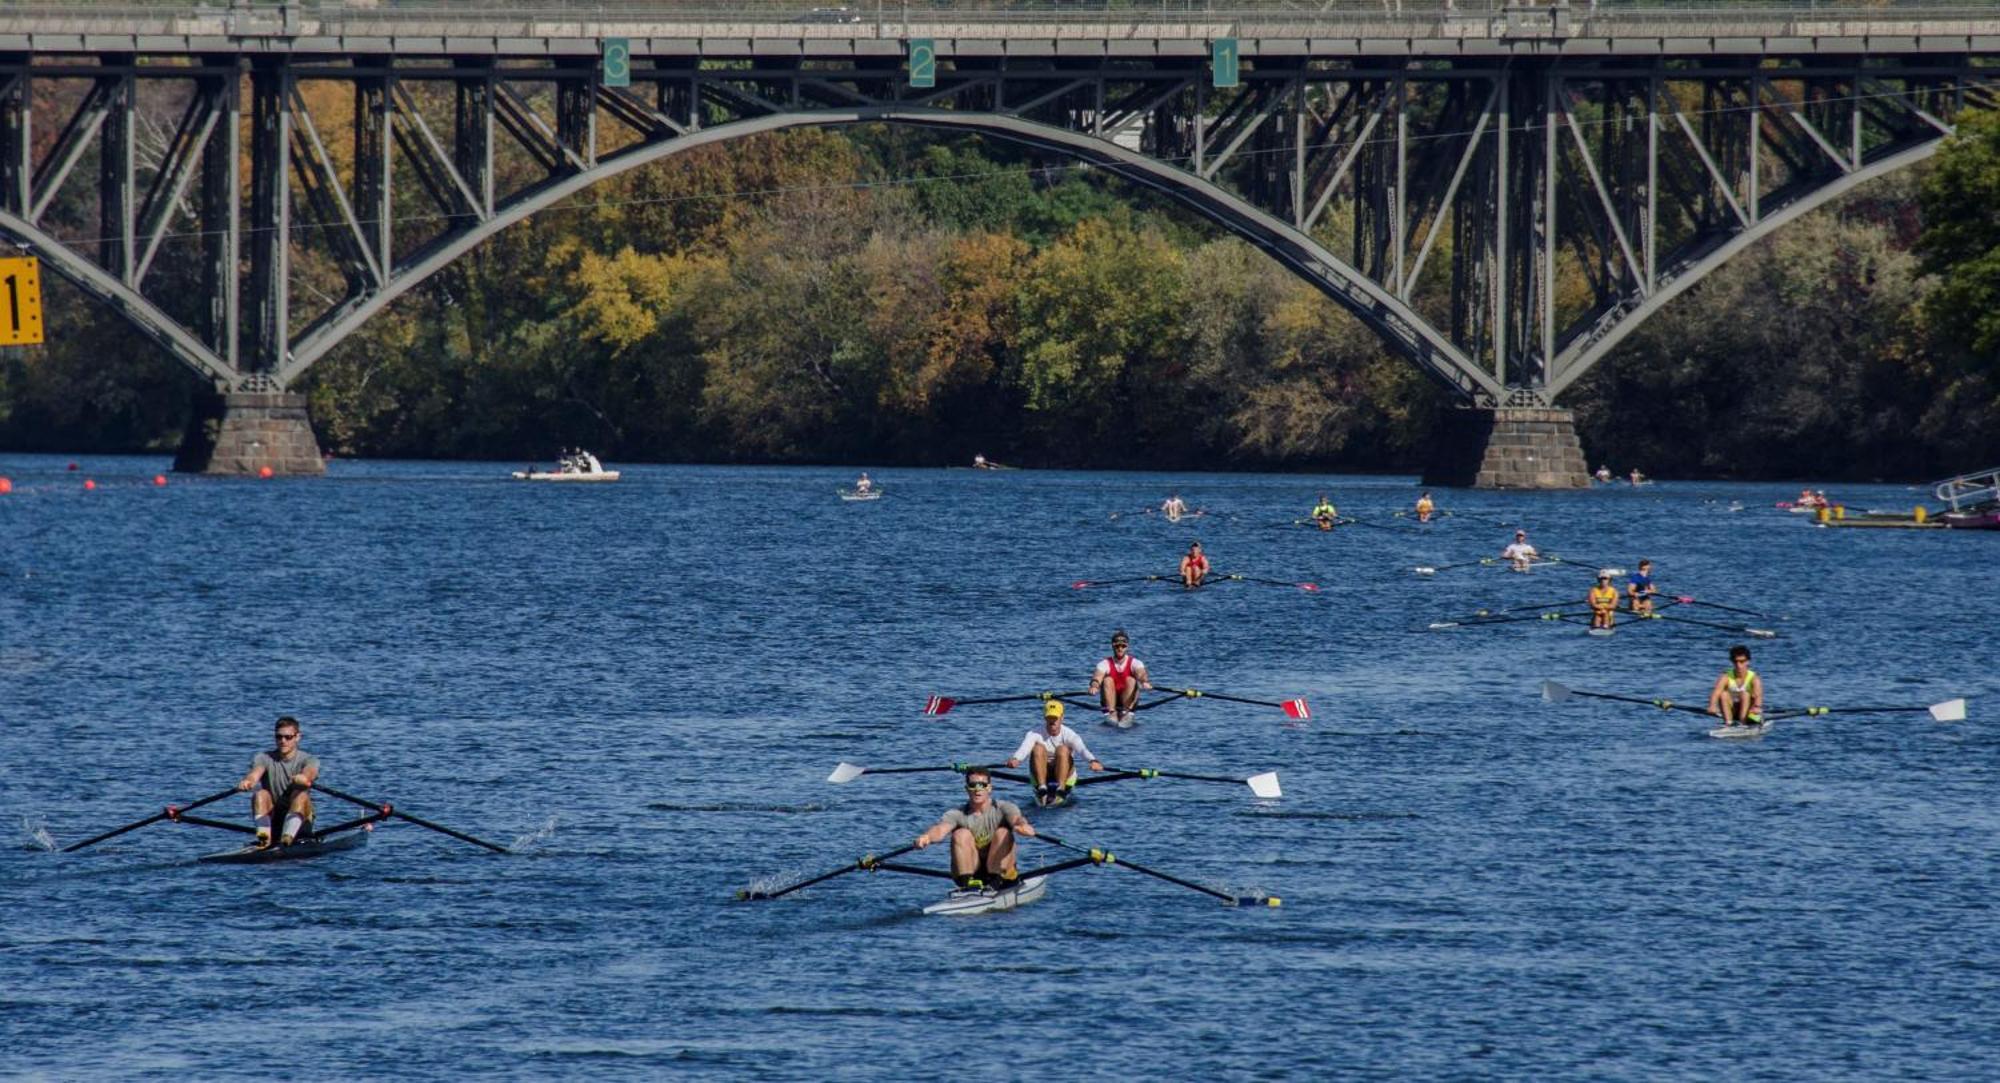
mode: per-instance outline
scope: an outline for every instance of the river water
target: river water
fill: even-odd
[[[510,464],[332,463],[324,480],[152,479],[161,459],[0,458],[0,714],[0,989],[0,1076],[219,1078],[288,1072],[315,1078],[1110,1078],[1540,1077],[1978,1078],[2000,1070],[2000,920],[1994,912],[2000,771],[1989,576],[1997,537],[1961,533],[1821,530],[1772,508],[1795,486],[1675,483],[1561,494],[1439,493],[1452,515],[1422,530],[1293,526],[1323,488],[1346,512],[1394,526],[1418,493],[1411,478],[877,470],[881,501],[839,502],[849,471],[633,466],[615,486],[561,487],[509,483]],[[950,772],[824,782],[837,761],[884,767],[1003,759],[1038,716],[1032,703],[922,716],[924,699],[1079,687],[1117,627],[1162,684],[1311,704],[1311,719],[1209,699],[1166,704],[1124,732],[1071,716],[1111,764],[1239,776],[1277,769],[1285,797],[1261,802],[1244,786],[1153,780],[1092,787],[1074,808],[1028,812],[1041,828],[1206,885],[1282,896],[1281,909],[1239,909],[1115,866],[1061,872],[1034,906],[970,919],[924,918],[941,881],[857,872],[770,903],[733,900],[900,845],[962,796]],[[1787,722],[1755,741],[1712,741],[1703,718],[1606,702],[1542,703],[1539,683],[1699,701],[1740,634],[1658,621],[1599,639],[1544,621],[1434,632],[1426,624],[1475,609],[1581,597],[1589,576],[1562,564],[1522,576],[1480,566],[1417,576],[1411,568],[1495,555],[1510,535],[1523,522],[1543,549],[1626,566],[1650,555],[1668,591],[1768,613],[1777,640],[1751,640],[1774,704],[1909,704],[1972,696],[1965,723],[1908,715]],[[497,856],[402,822],[382,827],[365,848],[286,866],[196,865],[237,836],[162,823],[69,856],[48,850],[232,784],[282,712],[298,715],[329,784],[516,848]],[[1189,594],[1156,582],[1075,590],[1072,581],[1167,572],[1196,537],[1222,572],[1317,583],[1318,592],[1232,581]],[[1887,485],[1835,491],[1854,506],[1909,507],[1923,493]],[[1175,490],[1212,514],[1172,524],[1136,512]],[[247,819],[241,797],[209,807],[220,819]],[[1065,855],[1028,841],[1029,865]]]

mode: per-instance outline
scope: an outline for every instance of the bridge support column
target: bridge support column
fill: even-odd
[[[1452,409],[1444,420],[1423,480],[1426,485],[1499,489],[1580,489],[1589,487],[1588,471],[1570,410],[1540,407],[1467,408]]]
[[[323,475],[326,469],[307,415],[305,396],[291,393],[237,392],[208,398],[198,406],[173,463],[175,471],[221,475],[256,475],[267,467],[276,475]]]

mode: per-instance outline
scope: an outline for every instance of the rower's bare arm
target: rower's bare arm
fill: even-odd
[[[309,789],[315,784],[319,774],[319,765],[315,763],[293,780],[298,786]]]
[[[1708,701],[1707,712],[1713,715],[1720,715],[1721,711],[1726,681],[1726,675],[1717,679],[1713,687]]]
[[[919,850],[935,842],[940,841],[950,833],[951,827],[947,822],[941,820],[923,832],[914,840],[914,844]]]
[[[247,791],[256,786],[263,776],[264,770],[261,765],[254,765],[238,783],[236,788],[240,791]]]
[[[1017,834],[1023,837],[1035,837],[1036,832],[1031,823],[1023,816],[1017,816],[1009,825]]]

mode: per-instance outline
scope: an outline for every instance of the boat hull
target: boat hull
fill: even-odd
[[[1753,724],[1738,724],[1726,725],[1709,731],[1708,736],[1719,739],[1745,739],[1759,737],[1770,730],[1773,723],[1767,721]]]
[[[341,851],[356,849],[366,844],[369,832],[365,830],[352,830],[333,837],[296,842],[289,846],[274,846],[260,848],[252,845],[205,855],[197,860],[202,863],[217,864],[262,864],[283,861],[310,859]]]
[[[556,483],[602,483],[618,481],[621,475],[619,471],[612,470],[593,473],[525,472],[519,471],[512,472],[512,477],[517,480]]]
[[[1036,901],[1046,893],[1047,875],[1027,878],[1010,887],[999,889],[955,890],[945,899],[925,907],[923,912],[928,915],[949,916],[965,916],[1011,909]]]

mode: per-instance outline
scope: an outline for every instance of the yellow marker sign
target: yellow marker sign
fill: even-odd
[[[4,287],[5,296],[0,298],[0,345],[32,345],[44,343],[42,306],[38,259],[34,257],[0,258],[0,287]]]

